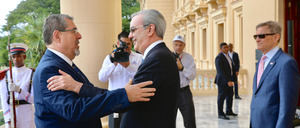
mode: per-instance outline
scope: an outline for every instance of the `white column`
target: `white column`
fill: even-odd
[[[121,32],[121,28],[122,23],[121,16],[121,0],[60,0],[61,14],[67,14],[74,17],[74,21],[82,35],[82,39],[80,41],[80,50],[81,52],[79,56],[75,58],[74,62],[76,63],[94,85],[99,85],[102,87],[107,87],[106,84],[102,83],[98,80],[98,72],[106,55],[112,51],[112,47],[113,43],[117,41],[117,34]]]

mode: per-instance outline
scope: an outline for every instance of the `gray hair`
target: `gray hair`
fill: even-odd
[[[149,9],[147,10],[143,10],[135,13],[131,15],[131,19],[132,18],[135,16],[139,15],[143,15],[143,25],[147,25],[154,24],[155,26],[155,31],[158,37],[162,38],[163,39],[166,28],[166,22],[163,16],[159,11],[153,9]]]
[[[261,27],[266,26],[268,27],[271,33],[276,33],[281,35],[281,31],[282,29],[278,22],[272,21],[266,21],[268,22],[264,22],[257,25],[256,28],[257,29]]]
[[[50,45],[52,42],[52,37],[53,33],[55,30],[59,30],[61,31],[66,29],[67,27],[67,22],[65,20],[66,18],[73,21],[73,17],[70,16],[65,14],[53,14],[49,16],[45,21],[43,28],[43,38],[46,45]]]

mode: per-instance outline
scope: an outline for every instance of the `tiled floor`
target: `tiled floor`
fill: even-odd
[[[195,104],[197,128],[249,128],[250,107],[251,97],[249,96],[242,96],[243,100],[233,100],[233,111],[238,114],[238,117],[230,117],[230,120],[226,120],[218,119],[217,108],[217,96],[195,96],[194,99],[194,104]],[[177,128],[184,128],[183,124],[183,120],[180,112],[178,112],[177,119]],[[224,104],[224,110],[225,108],[226,104],[225,106]]]

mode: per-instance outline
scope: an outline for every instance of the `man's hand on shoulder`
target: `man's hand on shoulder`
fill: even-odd
[[[60,75],[53,76],[47,80],[48,83],[47,88],[52,91],[63,90],[71,91],[76,93],[79,94],[79,92],[83,84],[83,83],[78,82],[73,79],[70,75],[66,73],[61,70],[59,70]]]
[[[154,88],[144,88],[145,86],[150,85],[154,82],[150,81],[143,82],[136,84],[132,85],[132,80],[129,80],[129,82],[125,87],[126,92],[128,97],[129,102],[146,101],[150,101],[150,98],[148,98],[155,95],[155,93],[153,93],[157,90]]]

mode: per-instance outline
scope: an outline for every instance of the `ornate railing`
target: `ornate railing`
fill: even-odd
[[[214,79],[216,74],[216,70],[212,69],[206,70],[202,70],[198,69],[197,72],[196,78],[190,83],[190,87],[194,96],[199,95],[216,95],[217,93],[217,86],[218,85],[214,84]],[[241,69],[239,73],[238,79],[239,87],[239,92],[242,94],[248,94],[249,90],[252,87],[247,85],[248,81],[248,73],[246,69]]]

